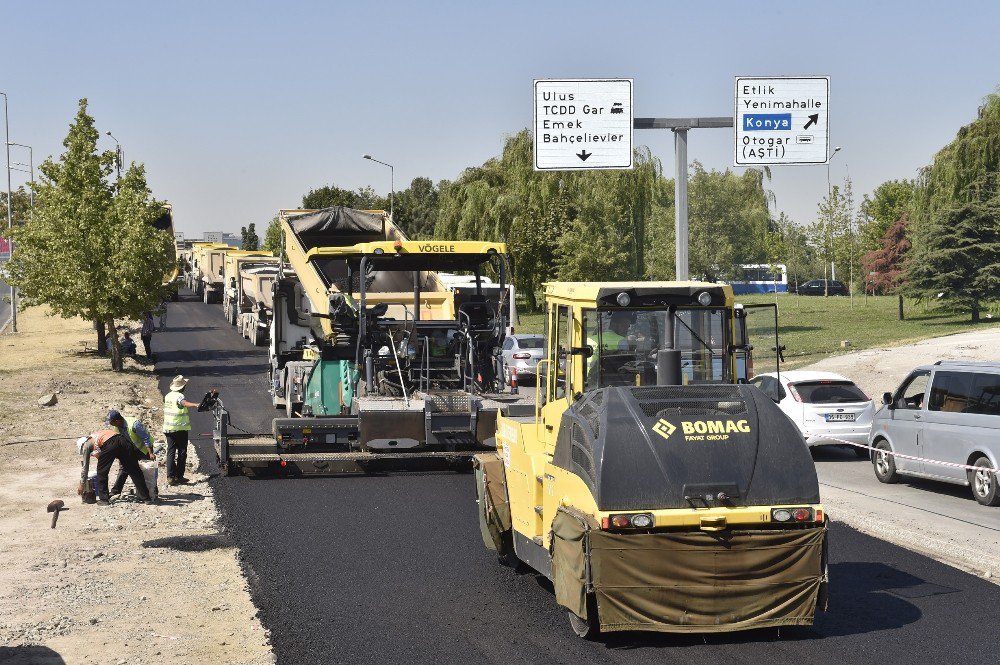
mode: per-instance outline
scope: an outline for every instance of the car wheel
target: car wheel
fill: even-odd
[[[975,499],[980,504],[988,506],[1000,506],[1000,483],[997,474],[990,470],[992,466],[987,457],[979,457],[973,465],[978,469],[968,471],[970,485]]]
[[[883,483],[889,484],[897,482],[899,478],[889,444],[885,440],[880,440],[875,446],[876,450],[873,454],[872,459],[875,474],[879,481]]]

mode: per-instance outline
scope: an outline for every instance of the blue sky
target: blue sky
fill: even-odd
[[[498,153],[504,136],[531,125],[533,78],[633,77],[636,116],[726,115],[733,107],[733,78],[738,75],[822,74],[831,76],[831,143],[845,148],[829,167],[834,183],[851,174],[858,199],[886,179],[911,177],[974,116],[983,97],[1000,85],[1000,2],[588,2],[222,2],[35,2],[5,3],[5,54],[0,88],[10,95],[10,140],[34,145],[36,160],[58,154],[78,98],[86,96],[101,131],[110,130],[121,140],[127,158],[145,162],[155,196],[174,202],[178,228],[191,236],[207,230],[236,231],[248,222],[264,225],[280,207],[296,207],[307,189],[331,183],[351,189],[369,184],[382,193],[389,190],[388,170],[360,158],[365,152],[394,165],[397,190],[417,176],[446,180]],[[826,166],[773,167],[776,209],[808,224],[827,185]],[[732,166],[732,131],[714,129],[691,131],[688,156],[718,170]],[[648,144],[673,176],[673,141],[669,130],[636,131],[636,144]]]

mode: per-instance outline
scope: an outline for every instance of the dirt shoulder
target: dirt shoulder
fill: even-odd
[[[76,492],[81,463],[73,439],[96,429],[110,407],[142,418],[159,441],[161,399],[152,367],[129,359],[124,373],[111,373],[108,361],[85,349],[94,346],[95,335],[88,322],[47,317],[39,307],[19,315],[19,334],[0,337],[0,559],[0,662],[133,663],[274,663],[268,636],[258,621],[237,559],[235,545],[220,531],[215,503],[207,477],[194,471],[198,464],[193,445],[189,449],[189,486],[165,487],[161,457],[160,505],[145,505],[132,499],[128,482],[122,499],[107,507],[83,504]],[[53,499],[63,499],[69,509],[61,513],[55,530],[45,506]],[[38,405],[38,397],[56,392],[58,402],[49,408]],[[64,439],[9,445],[15,440]]]

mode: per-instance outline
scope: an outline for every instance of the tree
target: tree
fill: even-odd
[[[282,249],[282,232],[278,216],[275,216],[269,223],[266,230],[262,249],[271,252],[274,256],[278,256]]]
[[[996,299],[1000,282],[1000,195],[989,201],[965,203],[950,209],[942,210],[931,220],[922,244],[913,246],[913,257],[906,270],[907,290],[918,297],[938,297],[962,309],[969,309],[973,323],[979,322],[981,309],[986,302]]]
[[[29,192],[22,186],[12,192],[11,200],[12,226],[21,226],[28,221],[31,215],[31,198]],[[7,205],[7,192],[4,191],[0,193],[0,218],[2,218],[2,224],[0,224],[0,237],[6,237],[7,233],[6,207]]]
[[[995,93],[987,96],[979,111],[977,119],[959,130],[955,139],[935,154],[931,165],[922,170],[913,197],[911,216],[915,228],[914,245],[918,248],[923,242],[923,226],[933,226],[934,221],[940,218],[938,213],[968,203],[988,201],[996,190],[1000,176],[1000,94]]]
[[[858,229],[859,250],[862,254],[876,250],[883,246],[883,240],[888,229],[909,213],[912,205],[916,183],[911,180],[890,180],[879,185],[872,193],[871,197],[864,195],[860,208],[860,221]]]
[[[862,265],[866,274],[875,273],[871,278],[865,281],[876,291],[884,294],[893,293],[905,284],[904,261],[912,245],[908,237],[907,228],[909,224],[909,217],[905,214],[885,231],[881,240],[881,247],[875,250],[867,252],[862,259]]]
[[[333,185],[329,185],[308,192],[303,198],[302,204],[304,209],[318,209],[337,206],[344,206],[356,209],[366,209],[389,210],[389,198],[378,196],[371,187],[362,187],[356,191],[346,190]]]
[[[259,245],[259,239],[256,233],[254,223],[250,223],[249,226],[241,227],[241,249],[253,251],[258,249]]]
[[[826,279],[831,264],[846,263],[850,256],[849,246],[851,230],[852,207],[851,184],[847,179],[843,190],[838,186],[833,186],[827,196],[823,198],[818,207],[818,219],[809,226],[807,231],[810,242],[816,249],[823,262],[823,274]]]
[[[413,178],[409,188],[395,194],[393,215],[395,224],[412,240],[433,238],[434,228],[439,209],[439,190],[430,179],[423,177]]]
[[[132,164],[114,189],[109,181],[113,160],[112,152],[97,153],[98,132],[87,110],[87,99],[81,99],[75,119],[63,144],[66,149],[57,162],[49,158],[40,167],[41,176],[36,185],[36,205],[32,221],[14,230],[15,250],[9,263],[10,281],[20,290],[22,307],[46,303],[54,313],[66,318],[79,316],[97,323],[99,352],[105,352],[105,331],[111,332],[113,369],[122,369],[120,344],[115,329],[116,318],[138,318],[157,307],[167,295],[162,278],[172,270],[175,257],[173,239],[152,225],[162,213],[162,203],[153,200],[141,165]]]

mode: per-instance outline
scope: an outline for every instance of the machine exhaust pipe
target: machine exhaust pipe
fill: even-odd
[[[658,386],[682,385],[681,358],[681,351],[672,349],[666,349],[657,351],[656,368],[656,382]]]

